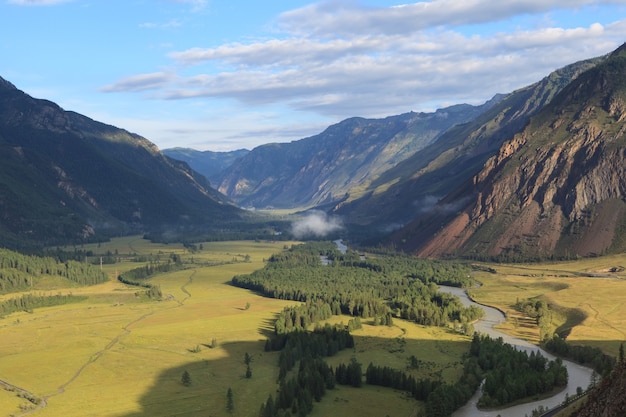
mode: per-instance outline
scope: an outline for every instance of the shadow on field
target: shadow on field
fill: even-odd
[[[189,362],[183,366],[168,369],[160,373],[151,388],[141,396],[139,403],[142,410],[119,417],[200,416],[258,416],[260,407],[270,395],[277,397],[278,363],[280,352],[264,352],[265,340],[254,342],[225,343],[213,349],[203,346],[199,352],[189,352]],[[462,371],[462,356],[469,350],[469,341],[459,341],[457,335],[443,333],[444,340],[406,339],[402,329],[396,328],[396,334],[390,337],[354,336],[355,347],[324,359],[334,368],[340,363],[348,364],[353,357],[361,363],[364,374],[370,362],[380,366],[388,366],[419,378],[456,380]],[[363,388],[352,388],[341,386],[327,392],[319,407],[330,407],[346,417],[365,415],[408,415],[418,406],[418,402],[402,393],[388,388],[366,386],[363,376]],[[233,394],[234,413],[227,412],[227,393],[230,387]],[[250,358],[251,378],[246,377],[246,353]],[[189,374],[190,384],[184,385],[184,373]],[[315,403],[312,415],[317,416],[315,409]]]

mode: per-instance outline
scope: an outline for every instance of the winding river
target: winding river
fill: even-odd
[[[567,388],[552,397],[538,401],[492,411],[484,411],[477,409],[476,404],[481,394],[480,389],[467,404],[453,413],[452,417],[495,417],[499,415],[506,417],[519,417],[530,416],[533,410],[542,405],[547,408],[551,408],[562,403],[567,392],[571,396],[576,394],[576,387],[587,388],[591,380],[592,370],[569,361],[563,360],[563,364],[567,367],[569,377]],[[453,287],[439,286],[440,291],[453,294],[460,298],[461,302],[466,306],[475,305],[485,310],[485,317],[477,322],[474,326],[476,331],[489,335],[493,338],[502,337],[504,342],[515,346],[520,350],[540,352],[544,356],[552,360],[556,357],[523,340],[507,335],[493,328],[497,325],[505,321],[504,314],[495,308],[477,304],[469,298],[463,289]]]

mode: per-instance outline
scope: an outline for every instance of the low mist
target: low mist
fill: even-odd
[[[319,237],[323,237],[343,229],[343,225],[340,219],[336,217],[332,217],[321,211],[312,211],[302,218],[296,221],[292,225],[292,233],[296,239],[300,239],[308,236]]]

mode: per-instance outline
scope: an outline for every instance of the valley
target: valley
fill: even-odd
[[[93,287],[49,288],[49,292],[68,292],[87,296],[87,300],[77,304],[36,309],[31,313],[14,313],[0,320],[0,378],[26,390],[44,402],[38,407],[8,391],[0,391],[0,415],[73,416],[142,416],[201,415],[207,411],[216,416],[229,416],[225,408],[227,387],[232,387],[237,415],[256,415],[260,406],[276,387],[278,352],[265,352],[263,346],[277,313],[294,302],[263,297],[228,284],[233,275],[251,272],[262,267],[265,260],[291,242],[204,242],[202,250],[191,253],[181,245],[152,244],[136,236],[83,247],[97,254],[116,253],[120,262],[102,266],[110,276],[141,266],[133,258],[143,255],[181,255],[189,269],[157,275],[149,281],[160,286],[165,298],[161,301],[152,301],[135,295],[138,289],[113,280]],[[428,372],[442,372],[447,378],[456,379],[459,360],[468,345],[467,337],[407,322],[391,328],[365,325],[363,330],[355,331],[357,350],[343,353],[332,359],[347,361],[353,354],[364,362],[381,357],[392,366],[404,367],[410,352],[428,363]],[[360,404],[371,411],[359,415],[378,415],[376,403],[394,404],[394,414],[409,416],[418,404],[391,390],[367,386],[362,392],[339,386],[312,415],[321,415],[336,405],[348,409]],[[247,352],[252,358],[252,378],[245,379],[244,357]],[[191,374],[192,384],[188,388],[181,385],[181,375],[186,369]],[[335,322],[346,322],[351,317],[334,317]]]
[[[127,417],[207,416],[320,417],[330,415],[431,417],[533,414],[539,399],[551,405],[596,386],[581,402],[595,411],[604,405],[622,407],[623,391],[611,389],[614,381],[626,381],[626,170],[626,43],[611,53],[572,63],[527,86],[477,105],[457,104],[430,113],[413,111],[377,119],[350,117],[304,139],[224,153],[178,148],[162,151],[148,139],[30,96],[0,77],[0,386],[0,416]]]
[[[0,379],[28,391],[39,400],[36,405],[8,390],[0,392],[0,410],[9,410],[3,415],[68,416],[139,416],[204,415],[227,416],[226,389],[233,388],[235,415],[255,416],[268,395],[277,389],[278,352],[266,352],[263,347],[267,336],[273,332],[274,321],[280,311],[295,302],[267,297],[229,284],[231,277],[261,269],[272,255],[283,251],[295,242],[240,241],[236,242],[203,242],[193,250],[180,244],[154,244],[136,236],[80,247],[93,252],[91,259],[97,264],[100,255],[114,254],[118,262],[101,265],[110,278],[147,263],[138,260],[156,256],[163,258],[175,255],[183,259],[184,269],[154,275],[147,281],[160,287],[164,299],[157,301],[141,296],[138,287],[125,285],[115,280],[89,287],[43,283],[47,288],[33,288],[33,292],[52,294],[69,292],[87,297],[82,302],[6,315],[0,322]],[[516,265],[484,264],[473,274],[483,285],[470,291],[475,300],[496,306],[506,312],[509,319],[501,330],[537,342],[538,326],[520,315],[513,327],[517,297],[541,297],[549,301],[552,309],[562,314],[554,323],[555,329],[572,319],[570,311],[598,312],[586,316],[572,328],[568,340],[601,347],[606,352],[616,356],[626,325],[619,317],[625,316],[626,281],[620,271],[601,278],[585,276],[626,262],[626,256],[615,256],[565,263]],[[409,357],[414,356],[420,365],[414,370],[416,376],[442,378],[453,383],[460,375],[462,358],[469,348],[470,338],[445,327],[430,327],[395,318],[392,326],[373,326],[371,320],[364,319],[362,329],[354,330],[355,346],[327,359],[332,367],[355,358],[366,367],[368,363],[384,364],[395,369],[407,369]],[[313,406],[312,417],[338,412],[345,416],[418,415],[424,411],[423,404],[396,390],[364,384],[360,389],[338,385]],[[326,320],[329,324],[347,323],[352,317],[341,315]],[[246,378],[245,354],[251,355],[252,377]],[[186,370],[191,376],[191,386],[181,385],[181,376]],[[610,295],[613,302],[609,305],[603,300]],[[606,328],[596,327],[603,322]]]

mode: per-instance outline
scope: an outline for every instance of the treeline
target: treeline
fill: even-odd
[[[146,290],[144,293],[150,298],[155,299],[162,299],[162,292],[160,286],[146,282],[145,280],[156,274],[169,272],[181,269],[184,267],[180,256],[176,254],[171,254],[166,262],[151,262],[144,266],[132,269],[118,276],[118,281],[119,281],[125,284],[145,288]]]
[[[169,272],[181,269],[184,267],[180,256],[176,254],[171,254],[166,262],[157,262],[153,261],[141,267],[132,269],[124,273],[124,278],[129,281],[142,280],[150,277],[156,274]]]
[[[325,311],[329,308],[332,314],[345,314],[357,317],[389,317],[393,315],[425,325],[444,326],[451,322],[469,323],[481,317],[485,313],[478,307],[465,308],[455,296],[438,292],[436,282],[456,283],[461,286],[461,276],[468,272],[465,266],[453,264],[444,267],[442,263],[428,266],[431,261],[415,260],[403,256],[363,261],[354,253],[343,255],[330,243],[318,243],[294,246],[288,251],[272,256],[265,268],[248,275],[235,276],[232,280],[232,285],[253,290],[269,297],[312,303],[326,304]],[[320,256],[325,256],[332,261],[328,266],[321,265]],[[291,325],[285,320],[285,327]]]
[[[32,312],[35,308],[55,306],[78,302],[88,298],[85,296],[75,296],[71,294],[64,295],[60,294],[52,295],[45,295],[41,294],[37,295],[33,294],[26,294],[19,297],[8,299],[0,302],[0,316],[4,316],[18,311]]]
[[[544,348],[550,352],[588,367],[592,367],[599,375],[605,376],[609,374],[615,365],[615,358],[605,354],[602,350],[596,347],[569,344],[566,340],[555,334],[551,339],[544,340],[543,344]]]
[[[34,285],[35,278],[45,275],[59,276],[63,277],[80,285],[93,285],[108,281],[108,278],[106,274],[90,264],[71,260],[60,262],[56,259],[52,257],[42,257],[31,255],[25,255],[5,249],[0,249],[0,292],[6,293],[10,292],[14,292],[26,289]]]
[[[118,275],[118,281],[128,285],[144,288],[145,289],[144,293],[148,298],[155,299],[162,299],[162,292],[159,285],[155,285],[144,281],[133,280],[126,278],[126,273],[123,275]]]

